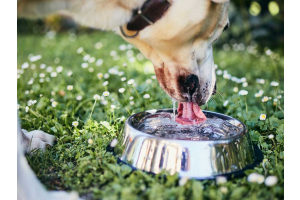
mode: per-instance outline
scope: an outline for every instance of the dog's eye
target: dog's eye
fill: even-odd
[[[229,27],[229,23],[227,23],[223,30],[223,32],[227,30]]]

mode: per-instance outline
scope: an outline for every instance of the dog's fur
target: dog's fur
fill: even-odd
[[[124,37],[118,28],[129,22],[132,15],[132,10],[142,5],[146,0],[18,0],[18,17],[35,18],[40,18],[53,13],[62,13],[71,16],[79,23],[83,25],[99,29],[110,30],[114,30],[126,40],[134,45],[153,63],[158,82],[168,95],[180,102],[191,101],[199,105],[206,104],[213,92],[216,81],[215,70],[212,52],[212,44],[221,34],[225,26],[229,23],[228,18],[228,8],[229,0],[169,0],[171,5],[162,18],[153,24],[140,31],[137,37],[130,39]],[[18,152],[18,197],[21,199],[53,199],[55,192],[50,193],[45,190],[38,181],[30,169],[22,152],[19,147]],[[18,137],[24,148],[25,152],[29,152],[31,149],[38,148],[45,149],[46,146],[53,144],[54,137],[41,131],[25,133],[19,128],[18,133]],[[198,81],[194,91],[191,93],[185,81],[189,75],[193,75],[197,77]],[[64,197],[54,199],[77,199],[77,195],[61,192],[56,195],[67,195]],[[129,36],[131,31],[125,30]]]

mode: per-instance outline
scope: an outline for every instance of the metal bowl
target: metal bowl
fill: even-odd
[[[203,111],[207,117],[215,116],[222,119],[229,121],[237,126],[240,126],[242,131],[237,135],[225,139],[196,141],[186,140],[166,139],[142,132],[136,129],[141,119],[148,115],[163,112],[173,112],[173,109],[163,109],[159,110],[151,110],[135,114],[129,117],[126,121],[122,137],[119,143],[120,160],[130,165],[134,168],[157,174],[166,169],[171,175],[178,172],[180,177],[188,177],[198,179],[211,179],[221,175],[231,175],[235,173],[239,173],[246,169],[250,168],[261,161],[261,156],[256,155],[245,125],[240,121],[229,116],[209,111]]]

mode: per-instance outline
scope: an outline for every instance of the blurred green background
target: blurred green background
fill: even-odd
[[[221,47],[228,42],[232,44],[241,44],[248,45],[252,44],[258,45],[258,50],[265,50],[265,48],[269,48],[283,54],[284,32],[284,1],[282,0],[273,1],[267,0],[254,1],[248,0],[231,0],[230,5],[229,12],[230,28],[226,31],[215,45],[215,47]],[[70,18],[66,16],[53,15],[43,19],[34,21],[25,19],[18,19],[17,23],[18,29],[18,34],[45,33],[51,30],[58,32],[64,32],[68,31],[72,33],[85,32],[89,33],[90,32],[99,31],[90,28],[79,26]],[[243,46],[241,46],[236,48],[242,48],[243,51]]]

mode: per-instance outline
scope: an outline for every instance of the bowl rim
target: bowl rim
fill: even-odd
[[[164,138],[149,134],[141,131],[132,126],[131,122],[130,124],[130,119],[139,114],[147,112],[160,111],[173,111],[173,108],[166,108],[162,109],[155,109],[142,111],[134,114],[127,118],[126,122],[125,120],[125,125],[126,125],[133,129],[139,133],[143,136],[145,136],[153,138],[160,140],[175,141],[193,142],[210,143],[229,143],[233,141],[241,138],[247,135],[248,131],[246,125],[242,122],[239,120],[235,118],[224,114],[211,111],[203,110],[201,110],[205,113],[207,113],[224,117],[229,118],[236,120],[242,124],[243,128],[240,132],[240,133],[234,136],[222,139],[218,139],[202,140],[183,140],[168,138]]]

